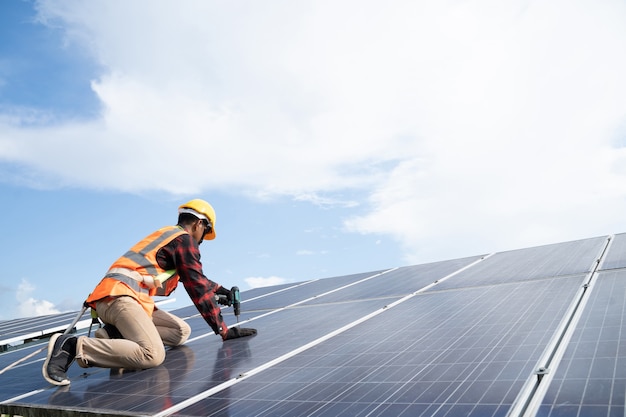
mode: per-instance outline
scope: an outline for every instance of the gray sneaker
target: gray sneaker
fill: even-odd
[[[51,338],[48,345],[48,351],[46,359],[43,365],[42,372],[45,379],[52,384],[61,386],[71,384],[66,374],[76,355],[76,349],[77,337],[73,335],[54,334]]]

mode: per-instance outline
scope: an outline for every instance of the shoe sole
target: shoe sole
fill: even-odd
[[[47,367],[51,359],[55,344],[57,339],[63,335],[59,333],[56,333],[51,337],[48,345],[47,356],[42,368],[42,373],[45,379],[50,383],[54,385],[61,386],[70,385],[70,380],[66,379],[60,382],[55,380],[50,377],[47,371]]]

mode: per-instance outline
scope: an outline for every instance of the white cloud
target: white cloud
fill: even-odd
[[[293,199],[296,201],[304,201],[309,202],[316,205],[320,207],[337,207],[337,206],[349,208],[359,206],[358,202],[351,200],[345,200],[336,198],[324,197],[316,193],[310,192],[303,193],[294,195]]]
[[[288,281],[284,278],[274,276],[268,277],[249,277],[244,279],[244,281],[251,289],[254,288],[264,287],[284,284]]]
[[[18,286],[16,294],[17,306],[16,317],[29,317],[61,313],[56,308],[54,304],[46,300],[41,300],[33,298],[31,294],[37,289],[27,280],[23,278],[21,282]]]
[[[626,48],[626,33],[617,16],[626,16],[623,5],[613,10],[608,2],[592,11],[574,4],[533,3],[519,15],[494,19],[503,26],[495,29],[488,19],[466,19],[460,29],[469,22],[479,23],[480,30],[468,31],[459,42],[468,48],[440,68],[447,77],[433,77],[428,99],[430,107],[420,112],[422,140],[419,152],[411,153],[391,171],[389,176],[370,196],[372,211],[346,221],[347,229],[367,233],[390,233],[404,243],[408,262],[432,260],[440,256],[470,255],[493,249],[504,249],[624,231],[626,224],[621,213],[626,209],[626,177],[616,169],[624,150],[612,148],[616,132],[626,119],[626,82],[620,74],[626,67],[626,57],[614,52]]]
[[[466,255],[506,245],[518,246],[625,230],[626,189],[624,143],[626,109],[626,25],[626,5],[618,2],[542,2],[512,1],[445,2],[395,1],[382,7],[379,2],[356,1],[264,3],[186,2],[184,6],[168,2],[92,2],[41,1],[41,15],[66,31],[68,42],[78,42],[88,49],[106,71],[91,84],[104,109],[100,119],[24,128],[14,114],[0,118],[0,159],[24,164],[57,183],[124,190],[161,190],[188,194],[209,188],[236,189],[262,195],[286,194],[321,205],[343,204],[361,212],[345,221],[348,231],[389,234],[404,243],[410,262],[433,258],[442,253]],[[332,195],[343,190],[363,190],[367,197],[342,199]],[[185,162],[185,169],[163,169],[162,158]]]
[[[308,250],[298,250],[297,252],[296,250],[296,255],[303,256],[314,255],[315,253],[314,251]]]

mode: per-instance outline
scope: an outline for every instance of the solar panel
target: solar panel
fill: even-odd
[[[65,313],[40,317],[34,317],[0,322],[0,351],[9,350],[12,345],[33,339],[48,336],[56,332],[65,330],[75,317],[77,312]],[[88,320],[80,325],[81,327],[85,322],[88,327],[90,320],[89,313],[85,313],[80,320]]]
[[[192,337],[185,346],[168,350],[165,362],[159,367],[137,372],[73,366],[68,374],[73,383],[68,387],[51,387],[41,378],[41,356],[0,375],[0,412],[12,415],[33,415],[45,409],[48,415],[113,415],[196,416],[305,415],[328,416],[350,415],[391,416],[507,416],[528,400],[540,402],[535,415],[623,415],[626,364],[621,333],[625,289],[622,250],[626,235],[617,235],[607,248],[607,237],[601,237],[440,262],[327,278],[242,292],[242,325],[260,329],[256,337],[223,342],[212,333],[193,306],[176,311],[192,326]],[[563,346],[562,359],[556,354],[543,396],[527,392],[527,387],[538,379],[537,368],[556,346]],[[0,366],[5,366],[38,346],[0,353]],[[231,308],[223,309],[227,323],[234,323]],[[603,271],[594,274],[600,258]]]
[[[505,415],[560,320],[570,301],[564,297],[547,309],[539,307],[554,298],[555,294],[573,295],[585,277],[580,275],[535,283],[523,282],[499,286],[424,293],[408,300],[403,303],[261,373],[182,410],[179,415],[201,415],[218,403],[228,403],[229,416],[243,416],[253,410],[260,415],[293,415],[293,410],[323,416],[332,416],[373,412],[377,415],[454,415]],[[347,311],[357,309],[356,303],[350,303]]]
[[[563,243],[497,253],[482,263],[464,272],[462,277],[441,284],[438,288],[457,288],[466,286],[495,284],[521,280],[533,280],[575,274],[588,271],[594,262],[600,255],[606,244],[606,237],[602,237]]]
[[[613,269],[622,268],[626,267],[626,234],[618,234],[612,239],[609,252],[606,255],[601,265],[601,269]]]
[[[600,273],[587,305],[565,353],[563,358],[556,369],[554,378],[549,387],[540,407],[540,415],[545,416],[578,415],[585,416],[622,416],[626,413],[624,405],[626,388],[626,307],[626,270],[613,270]]]

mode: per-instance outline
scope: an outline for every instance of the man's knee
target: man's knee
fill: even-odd
[[[179,345],[185,343],[188,339],[191,333],[191,327],[186,322],[182,322],[184,323],[184,326],[181,326],[181,341],[179,344]]]
[[[164,362],[166,354],[165,350],[163,346],[155,346],[147,348],[143,348],[143,353],[142,364],[141,368],[146,369],[155,367],[160,365]]]
[[[163,341],[167,346],[179,346],[185,343],[188,339],[191,333],[191,328],[185,321],[181,321],[176,331],[171,331],[167,338],[164,338]]]

